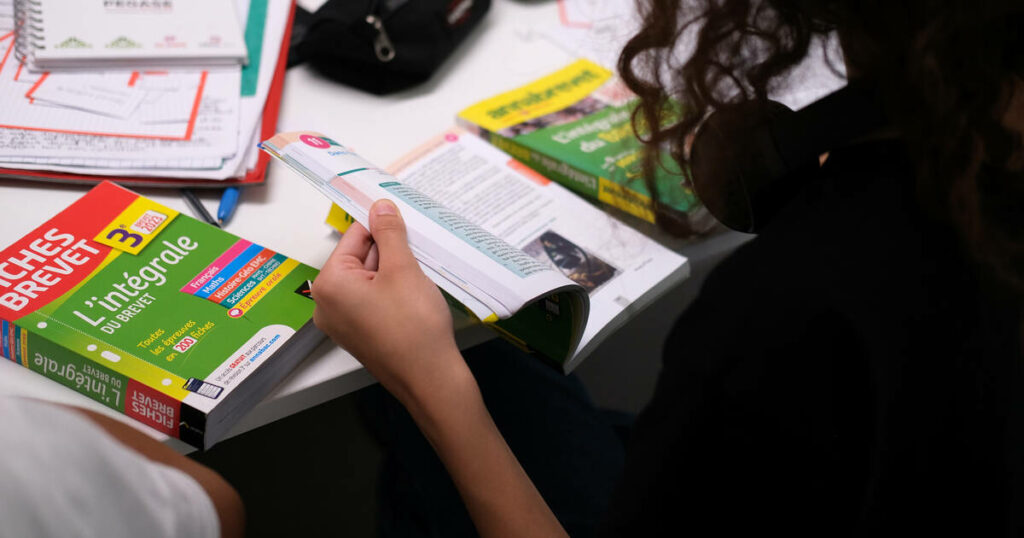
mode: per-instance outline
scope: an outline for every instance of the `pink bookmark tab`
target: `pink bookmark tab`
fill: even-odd
[[[210,280],[234,260],[237,256],[253,244],[245,239],[240,239],[191,281],[184,286],[180,291],[185,293],[194,294],[198,291]]]

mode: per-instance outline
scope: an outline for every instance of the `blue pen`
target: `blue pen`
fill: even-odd
[[[236,208],[239,196],[239,188],[235,187],[228,187],[224,190],[218,209],[217,216],[218,222],[222,225],[228,220],[229,220]]]

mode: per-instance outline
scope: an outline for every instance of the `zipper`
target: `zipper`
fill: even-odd
[[[377,33],[374,42],[374,49],[378,60],[385,63],[391,61],[395,56],[395,50],[391,41],[383,25],[383,22],[379,16],[371,14],[366,16],[366,21]]]
[[[387,13],[381,14],[378,8],[382,5],[380,0],[372,0],[365,21],[373,30],[376,34],[374,40],[374,51],[379,61],[386,63],[394,59],[396,52],[393,44],[384,26],[384,20],[391,16],[402,7],[407,4],[409,0],[398,0],[384,1],[389,9]]]

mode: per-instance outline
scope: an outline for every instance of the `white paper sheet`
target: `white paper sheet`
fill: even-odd
[[[0,126],[7,128],[18,128],[56,132],[113,136],[125,136],[185,140],[191,136],[191,121],[168,123],[143,123],[129,119],[122,119],[69,108],[56,109],[52,107],[35,106],[29,98],[34,91],[48,82],[45,74],[26,92],[23,84],[14,80],[18,73],[19,63],[13,56],[13,39],[7,39],[0,43],[0,100],[5,104],[0,109]]]
[[[8,32],[13,30],[15,26],[13,15],[13,0],[0,0],[0,36],[1,36]]]
[[[107,77],[75,74],[76,75],[61,75],[48,77],[46,83],[37,87],[31,95],[34,100],[101,115],[124,119],[132,119],[147,93],[138,87],[126,83],[116,84]],[[177,121],[188,121],[187,112]]]
[[[89,159],[108,163],[120,161],[116,174],[126,174],[126,168],[145,168],[137,162],[189,162],[199,159],[220,161],[232,157],[238,149],[237,133],[239,113],[239,68],[211,71],[207,75],[204,95],[197,114],[191,141],[176,141],[97,136],[86,136],[67,133],[6,129],[0,129],[0,163],[32,162],[39,164],[54,162],[67,162],[71,159],[85,167]],[[53,161],[39,159],[59,159]]]

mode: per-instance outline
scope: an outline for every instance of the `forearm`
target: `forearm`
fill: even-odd
[[[410,394],[406,407],[447,468],[480,534],[485,537],[542,536],[566,536],[565,532],[509,448],[486,408],[471,372],[466,368],[449,374],[443,385],[421,394]]]

